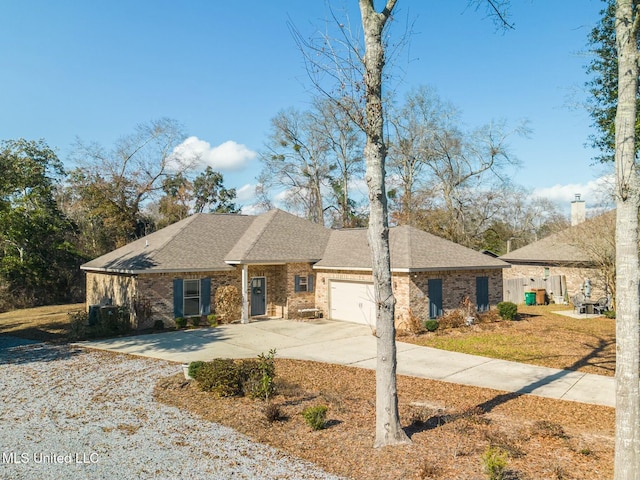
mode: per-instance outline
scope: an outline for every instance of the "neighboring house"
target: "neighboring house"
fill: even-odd
[[[510,297],[509,288],[513,280],[523,280],[524,284],[536,288],[544,288],[547,281],[547,292],[551,290],[556,302],[566,299],[580,292],[585,280],[589,278],[592,288],[592,298],[607,294],[606,282],[613,280],[605,277],[612,275],[615,262],[615,213],[611,211],[570,227],[562,231],[501,256],[500,259],[510,264],[512,268],[504,270],[505,299],[523,304],[524,298],[519,294],[517,300]],[[558,277],[565,278],[561,283],[555,282],[556,287],[551,289],[549,280]]]
[[[330,318],[376,325],[370,253],[365,229],[331,230],[277,209],[257,216],[222,214],[196,214],[83,265],[87,282],[87,305],[110,304],[132,306],[146,301],[154,314],[147,324],[134,318],[134,328],[148,328],[159,318],[169,325],[175,318],[209,314],[214,308],[215,291],[222,286],[233,285],[243,292],[242,321],[254,316],[300,318],[318,313]],[[396,323],[400,326],[412,313],[420,319],[440,316],[444,310],[457,308],[466,296],[482,311],[502,300],[502,269],[509,267],[506,263],[410,227],[395,227],[389,230],[394,293],[396,297]]]

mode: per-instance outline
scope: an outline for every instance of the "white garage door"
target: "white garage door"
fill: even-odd
[[[338,281],[330,281],[330,310],[332,319],[347,321],[375,326],[375,307],[373,283],[362,283]]]

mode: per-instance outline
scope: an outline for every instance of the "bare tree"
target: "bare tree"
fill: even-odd
[[[196,158],[182,158],[175,155],[174,150],[186,137],[180,125],[174,120],[164,118],[144,124],[138,125],[134,133],[120,138],[110,150],[98,144],[78,142],[74,156],[76,161],[80,165],[72,174],[70,183],[74,201],[74,210],[83,222],[87,221],[98,224],[108,242],[101,247],[104,251],[92,252],[98,254],[123,245],[133,239],[146,233],[146,220],[143,213],[144,204],[158,195],[163,191],[163,184],[166,179],[182,173],[192,167]]]
[[[392,179],[397,179],[397,191],[392,192],[398,197],[399,212],[395,216],[404,224],[415,225],[413,213],[416,203],[413,198],[417,188],[424,186],[425,178],[425,166],[432,160],[435,153],[434,146],[435,137],[453,129],[452,118],[456,116],[455,110],[452,106],[441,101],[434,91],[422,85],[417,89],[410,92],[401,106],[390,110],[388,117],[388,122],[391,128],[391,137],[389,149],[389,168],[392,173]]]
[[[383,45],[383,31],[396,4],[396,0],[388,0],[382,12],[376,12],[372,0],[359,0],[364,35],[365,49],[363,58],[365,99],[365,121],[363,125],[366,135],[366,142],[364,153],[366,164],[366,180],[369,191],[370,215],[368,236],[371,249],[376,309],[377,358],[376,371],[376,436],[374,445],[377,447],[409,443],[409,439],[402,428],[399,420],[396,375],[397,356],[395,340],[395,327],[394,322],[395,300],[393,294],[390,261],[388,215],[385,182],[385,171],[386,147],[384,137],[384,126],[382,80],[382,75],[385,64],[385,53]]]
[[[366,135],[364,154],[366,166],[365,179],[368,187],[370,212],[368,234],[371,251],[376,305],[377,364],[376,369],[376,447],[409,443],[409,439],[401,427],[399,418],[396,376],[396,354],[394,318],[395,300],[393,295],[390,263],[387,195],[385,184],[385,167],[387,151],[384,135],[383,71],[395,47],[387,44],[384,33],[398,0],[387,0],[381,11],[376,10],[373,0],[359,0],[362,27],[364,35],[364,49],[351,35],[350,26],[334,19],[340,33],[333,39],[323,34],[319,43],[308,42],[292,27],[293,32],[307,63],[307,71],[315,87],[339,106]],[[502,2],[488,0],[497,13],[502,13]],[[394,46],[400,48],[406,40],[406,35]],[[326,88],[326,76],[332,84],[332,88]]]
[[[261,156],[264,167],[259,179],[263,188],[275,187],[286,189],[287,198],[293,206],[302,206],[305,216],[315,223],[324,224],[324,206],[322,189],[328,182],[330,171],[327,154],[329,148],[326,137],[318,130],[310,112],[303,112],[293,109],[279,112],[272,120],[272,129],[266,150]]]
[[[327,158],[329,165],[329,173],[328,178],[331,188],[331,199],[327,208],[334,207],[338,214],[339,220],[332,223],[340,227],[353,227],[359,225],[359,218],[356,214],[355,209],[356,205],[350,193],[354,177],[363,173],[363,162],[362,151],[363,147],[362,130],[353,121],[354,116],[345,112],[337,103],[325,98],[319,98],[314,101],[314,109],[311,113],[316,128],[320,136],[325,138],[327,143]],[[348,105],[348,102],[340,102],[344,105]]]
[[[419,188],[434,198],[434,206],[445,215],[439,234],[455,242],[471,246],[484,220],[488,220],[487,211],[481,212],[483,205],[489,207],[494,203],[483,200],[493,200],[495,189],[506,182],[504,171],[507,167],[517,165],[517,161],[508,151],[508,138],[514,134],[527,134],[526,124],[509,131],[505,122],[494,122],[472,131],[467,131],[463,128],[460,113],[454,106],[441,100],[434,91],[425,87],[421,87],[408,94],[402,107],[393,112],[390,122],[392,126],[390,154],[390,168],[399,184],[398,204],[400,211],[396,216],[401,223],[417,225],[414,212],[420,205],[413,200]],[[477,212],[483,221],[478,222]]]
[[[638,25],[640,21],[637,0],[617,0],[615,25],[618,68],[617,108],[615,120],[616,214],[616,374],[616,429],[614,475],[615,480],[640,479],[640,345],[639,312],[640,298],[638,289],[640,272],[638,249],[638,214],[640,206],[640,190],[636,161],[635,133],[639,67],[638,36]]]

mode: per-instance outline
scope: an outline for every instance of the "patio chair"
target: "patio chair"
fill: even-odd
[[[583,294],[577,294],[571,298],[572,303],[574,307],[574,311],[579,314],[586,313],[586,307],[584,304],[585,298]]]
[[[608,304],[610,300],[606,297],[600,297],[594,305],[593,308],[594,309],[594,313],[603,314],[604,312],[609,310]]]

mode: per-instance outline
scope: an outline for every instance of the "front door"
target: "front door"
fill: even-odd
[[[266,311],[266,277],[253,277],[250,282],[251,288],[250,307],[250,316],[256,316],[265,315]]]

